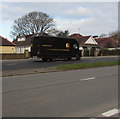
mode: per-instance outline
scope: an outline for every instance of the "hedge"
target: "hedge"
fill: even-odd
[[[100,54],[103,56],[118,55],[120,55],[120,49],[110,50],[106,49],[103,49],[103,51],[102,49]]]

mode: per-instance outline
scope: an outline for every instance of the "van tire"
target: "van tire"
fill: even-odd
[[[42,61],[47,62],[49,60],[46,58],[42,58]]]
[[[67,58],[68,61],[72,59],[73,58]]]
[[[55,59],[53,58],[49,58],[49,61],[55,61]]]
[[[81,58],[82,57],[78,54],[76,54],[76,60],[80,60]]]

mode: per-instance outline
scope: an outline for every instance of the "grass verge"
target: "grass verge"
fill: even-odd
[[[80,63],[72,64],[58,65],[54,67],[55,69],[62,70],[70,70],[81,69],[90,68],[103,67],[109,66],[120,65],[120,61],[112,61],[108,62],[104,62],[90,63]]]

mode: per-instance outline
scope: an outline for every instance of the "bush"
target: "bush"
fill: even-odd
[[[104,50],[101,50],[101,55],[104,56],[119,55],[120,55],[120,49],[110,50],[106,49],[102,49]]]

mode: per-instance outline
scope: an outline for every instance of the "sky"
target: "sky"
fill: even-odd
[[[11,28],[14,22],[14,20],[16,20],[21,17],[33,11],[38,11],[46,13],[53,18],[57,29],[64,31],[65,30],[69,30],[70,34],[75,33],[79,33],[85,36],[88,35],[96,35],[100,36],[102,34],[109,34],[109,33],[117,30],[118,28],[118,2],[32,2],[21,2],[13,2],[8,0],[7,2],[1,2],[0,7],[0,13],[1,11],[0,18],[0,35],[6,38],[11,41],[13,40],[10,36],[10,34]]]

